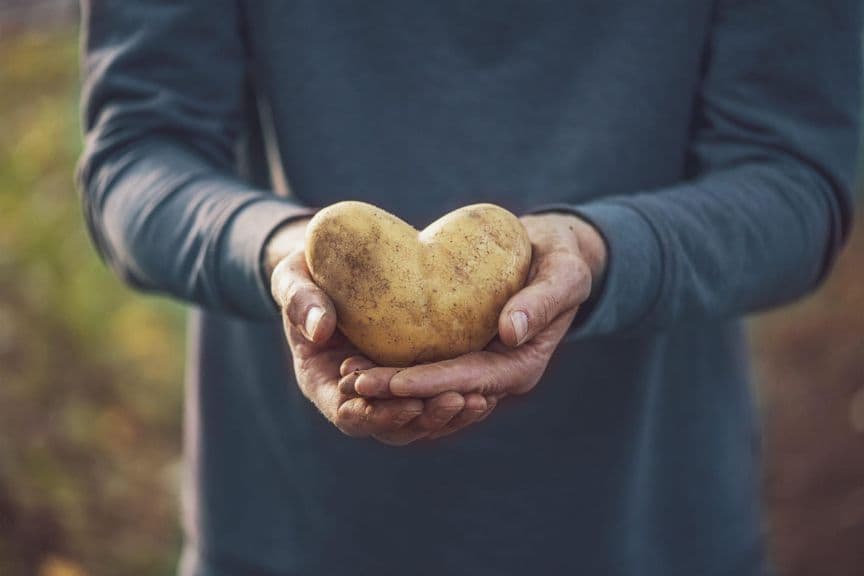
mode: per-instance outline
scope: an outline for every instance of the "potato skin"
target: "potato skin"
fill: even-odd
[[[362,353],[380,365],[401,366],[446,359],[484,348],[497,333],[498,315],[509,298],[525,285],[531,260],[531,243],[519,219],[503,208],[490,204],[469,205],[447,214],[420,232],[398,218],[372,205],[353,200],[332,205],[320,211],[309,223],[306,233],[306,259],[313,279],[328,295],[336,307],[339,328]]]

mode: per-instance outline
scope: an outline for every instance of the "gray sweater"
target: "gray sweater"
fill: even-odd
[[[417,574],[756,575],[763,569],[760,529],[758,439],[740,320],[745,314],[799,297],[819,284],[849,231],[860,96],[860,4],[853,0],[529,0],[418,1],[280,0],[85,1],[83,110],[87,141],[79,172],[86,215],[95,243],[109,265],[134,286],[175,296],[192,304],[186,410],[186,574]],[[449,438],[398,449],[343,436],[300,394],[260,262],[262,246],[275,226],[343,198],[378,204],[418,227],[461,205],[488,200],[518,213],[547,209],[572,211],[593,222],[608,242],[610,260],[603,290],[576,321],[535,392],[503,403],[489,421]]]

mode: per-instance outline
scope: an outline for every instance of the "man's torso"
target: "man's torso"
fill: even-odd
[[[653,334],[564,341],[534,393],[506,401],[486,423],[451,438],[401,449],[341,436],[298,391],[278,324],[258,324],[195,312],[187,401],[187,455],[190,465],[186,525],[198,573],[355,574],[757,574],[761,566],[754,426],[739,327],[734,323],[684,325]],[[598,197],[643,192],[684,180],[697,168],[688,164],[688,144],[711,17],[712,2],[559,1],[555,2],[248,2],[243,5],[250,78],[270,136],[270,145],[295,198],[317,207],[348,198],[372,202],[421,227],[458,205],[493,201],[518,213],[552,202],[582,203]]]

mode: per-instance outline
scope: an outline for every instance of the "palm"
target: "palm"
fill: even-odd
[[[552,355],[571,324],[576,313],[575,310],[559,317],[545,329],[538,333],[532,340],[517,348],[512,348],[505,345],[497,338],[481,353],[489,355],[485,360],[492,363],[509,365],[509,370],[515,374],[522,375],[509,390],[503,391],[497,386],[499,394],[503,392],[517,394],[525,393],[532,389],[541,378]]]
[[[338,385],[340,378],[340,366],[345,359],[358,354],[357,349],[337,330],[325,343],[313,344],[303,337],[297,329],[292,326],[287,330],[289,343],[291,347],[294,360],[294,367],[298,382],[305,395],[314,401],[320,393],[333,394],[336,406],[343,404],[350,396],[339,392]]]

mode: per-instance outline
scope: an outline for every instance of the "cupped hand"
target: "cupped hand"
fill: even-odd
[[[492,408],[499,399],[511,394],[526,394],[539,382],[555,350],[570,326],[579,308],[591,294],[592,286],[598,284],[605,268],[606,250],[603,239],[593,227],[575,216],[559,214],[546,214],[521,218],[532,242],[532,264],[527,285],[506,303],[499,318],[499,335],[486,349],[449,360],[415,366],[403,369],[377,367],[363,370],[352,376],[349,387],[343,380],[342,390],[356,393],[363,397],[417,399],[434,397],[447,392],[485,396]],[[457,429],[449,426],[435,435],[451,433]]]
[[[271,272],[271,292],[281,310],[285,335],[291,351],[297,383],[304,395],[342,432],[353,437],[372,437],[386,444],[402,445],[439,433],[446,428],[470,422],[488,413],[490,406],[482,395],[447,391],[424,398],[398,398],[376,399],[362,397],[343,386],[340,391],[339,381],[344,377],[377,367],[360,355],[356,348],[338,331],[336,311],[328,296],[311,280],[302,246],[302,240],[305,221],[290,225],[275,235],[266,252],[266,266]]]

